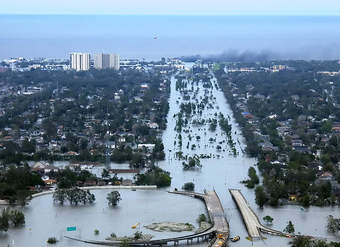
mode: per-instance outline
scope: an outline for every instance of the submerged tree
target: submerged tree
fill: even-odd
[[[54,202],[58,203],[62,205],[64,204],[66,200],[72,205],[77,205],[80,203],[84,204],[90,203],[90,204],[94,202],[95,200],[95,196],[88,190],[83,190],[76,187],[68,189],[58,189],[54,192],[53,197]]]
[[[17,210],[11,210],[8,208],[5,209],[4,208],[0,216],[0,231],[4,231],[6,232],[10,226],[11,225],[13,225],[15,227],[17,227],[25,224],[25,217],[23,213],[21,211]]]
[[[9,212],[9,220],[13,223],[14,227],[20,226],[25,224],[25,218],[24,214],[20,211],[16,210],[13,210]]]
[[[121,200],[121,196],[119,192],[117,191],[113,191],[109,193],[108,193],[107,197],[106,197],[108,201],[108,204],[114,206],[116,206],[119,202]]]
[[[274,219],[270,216],[268,215],[264,217],[263,216],[263,220],[268,224],[272,224],[273,220]]]
[[[335,218],[331,215],[329,216],[328,217],[327,230],[332,233],[335,233],[340,231],[340,218]]]
[[[257,204],[262,208],[268,200],[266,193],[264,192],[264,188],[261,186],[257,186],[255,190],[256,199],[255,199]]]
[[[295,232],[295,229],[293,224],[290,220],[287,225],[283,231],[291,234]]]
[[[188,182],[184,184],[182,188],[183,189],[187,191],[194,191],[195,185],[193,182]]]

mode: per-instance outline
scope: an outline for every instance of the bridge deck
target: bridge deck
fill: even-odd
[[[261,232],[263,232],[276,235],[287,235],[283,233],[266,227],[261,224],[257,216],[254,211],[253,211],[240,191],[241,190],[234,189],[230,189],[229,191],[237,205],[247,229],[249,236],[253,239],[257,239],[261,238]]]

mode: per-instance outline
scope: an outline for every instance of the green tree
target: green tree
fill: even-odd
[[[310,197],[308,193],[307,193],[302,197],[301,202],[303,207],[309,207],[310,205]]]
[[[321,186],[319,188],[319,193],[321,198],[326,199],[330,197],[331,195],[332,187],[330,182],[328,180],[328,182],[321,184]]]
[[[293,234],[295,231],[295,229],[293,224],[290,220],[287,225],[283,231],[289,233],[289,234]]]
[[[101,173],[102,178],[107,178],[111,175],[109,175],[109,171],[107,169],[103,169],[102,174]]]
[[[16,210],[11,210],[13,211],[10,211],[9,215],[9,219],[13,224],[15,227],[20,226],[25,224],[25,218],[24,214],[20,211]]]
[[[198,218],[197,217],[197,221],[200,225],[201,222],[207,222],[207,218],[205,214],[200,214]]]
[[[191,182],[188,182],[184,184],[182,188],[183,189],[187,191],[194,191],[195,185],[195,184]]]
[[[264,193],[264,188],[261,186],[257,186],[255,190],[256,202],[260,207],[261,208],[263,207],[268,200],[268,198],[265,192]]]
[[[136,184],[139,185],[155,185],[158,187],[167,187],[171,185],[171,180],[170,173],[163,170],[159,167],[155,166],[153,166],[147,170],[144,174],[138,174],[135,176]]]
[[[332,233],[336,233],[340,231],[340,218],[335,218],[331,215],[329,216],[328,217],[327,230]]]
[[[84,204],[84,205],[88,203],[91,204],[95,201],[95,195],[89,192],[91,191],[87,190],[83,190],[76,187],[72,187],[74,188],[64,189],[57,189],[53,194],[53,198],[55,203],[58,203],[62,205],[64,204],[66,200],[72,205],[77,205],[80,203]]]
[[[263,216],[263,220],[268,224],[272,224],[273,220],[274,219],[270,216],[268,215],[264,217]]]
[[[8,230],[9,226],[9,215],[8,210],[4,209],[3,208],[2,214],[0,216],[0,231],[4,231],[6,232]]]
[[[48,244],[56,244],[57,243],[57,239],[54,237],[49,237],[47,241]]]
[[[121,196],[119,192],[117,191],[114,191],[110,192],[107,196],[108,204],[114,206],[116,206],[119,202],[121,200]]]
[[[143,236],[142,232],[138,231],[137,230],[134,234],[134,239],[136,240],[140,240]]]

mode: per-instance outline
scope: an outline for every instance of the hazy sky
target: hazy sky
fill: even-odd
[[[340,15],[340,0],[0,0],[0,14],[123,14],[147,14],[206,15]]]

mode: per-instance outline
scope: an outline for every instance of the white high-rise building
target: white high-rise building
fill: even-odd
[[[102,54],[95,54],[94,57],[94,68],[99,69],[105,69],[110,68],[110,56],[109,54],[105,54],[101,53]]]
[[[90,69],[90,54],[88,53],[71,53],[70,56],[70,61],[71,69],[73,69],[77,71],[85,71]]]
[[[100,53],[102,54],[96,54],[94,57],[94,67],[97,69],[102,69],[113,68],[111,69],[119,70],[120,66],[120,62],[119,55],[113,54],[106,54]]]
[[[120,68],[120,59],[119,55],[115,54],[110,54],[110,68],[112,68],[116,70],[119,70]]]

